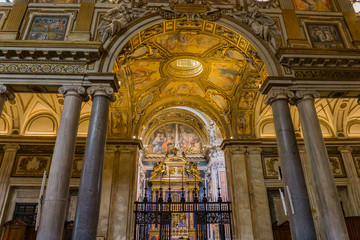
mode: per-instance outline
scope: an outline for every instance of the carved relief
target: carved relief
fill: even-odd
[[[278,156],[263,156],[262,159],[263,164],[264,178],[269,179],[275,179],[279,178],[279,171],[280,161]]]
[[[12,175],[12,176],[16,177],[17,176],[21,176],[42,177],[44,171],[49,171],[50,163],[52,155],[37,155],[23,154],[19,154],[17,155]]]
[[[329,160],[332,168],[332,172],[335,178],[341,178],[346,177],[346,175],[342,160],[340,154],[329,154]]]

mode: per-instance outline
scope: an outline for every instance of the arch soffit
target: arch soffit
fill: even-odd
[[[112,72],[116,59],[124,47],[130,40],[130,39],[143,30],[157,23],[167,21],[159,15],[158,16],[144,17],[138,20],[134,24],[130,26],[124,31],[111,38],[111,39],[104,44],[104,48],[109,49],[105,52],[108,54],[102,56],[102,57],[98,63],[99,67],[99,71],[104,72]],[[226,20],[224,17],[215,22],[216,23],[222,25],[225,27],[229,28],[239,34],[247,40],[255,49],[258,53],[262,59],[266,67],[269,76],[279,76],[283,75],[280,64],[277,59],[272,49],[270,48],[268,43],[261,39],[257,36],[245,25],[241,23],[230,17],[226,17]]]
[[[134,133],[141,133],[142,127],[146,125],[149,121],[151,119],[156,115],[165,109],[168,109],[174,106],[183,106],[192,108],[199,111],[203,112],[209,116],[217,125],[220,129],[224,138],[229,138],[231,135],[231,128],[224,119],[215,108],[206,102],[200,100],[196,97],[190,96],[185,100],[178,101],[177,97],[170,97],[166,99],[162,99],[149,106],[144,115],[140,120],[135,129]]]

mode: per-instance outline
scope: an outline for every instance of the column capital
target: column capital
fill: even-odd
[[[353,148],[347,145],[342,145],[344,146],[339,146],[338,149],[341,153],[351,153],[353,150]]]
[[[106,145],[105,151],[109,153],[113,153],[111,152],[115,153],[117,150],[117,146],[113,145]]]
[[[63,85],[65,86],[61,86],[58,91],[59,93],[64,95],[65,97],[69,95],[77,96],[82,97],[84,101],[88,101],[88,96],[85,88],[81,86],[69,85]]]
[[[308,99],[314,100],[315,98],[319,98],[320,96],[320,95],[317,91],[307,90],[299,90],[295,92],[295,98],[294,100],[295,104],[298,104],[300,101]]]
[[[247,148],[247,152],[250,153],[257,154],[261,154],[262,152],[262,148],[260,147],[254,146],[250,146]]]
[[[20,145],[18,144],[10,143],[8,143],[4,145],[3,148],[5,152],[15,152],[19,150],[20,149]]]
[[[298,145],[298,148],[299,152],[303,152],[302,153],[306,152],[306,149],[304,145]]]
[[[15,98],[14,94],[9,90],[7,86],[3,85],[0,84],[0,97],[5,98],[7,100],[14,100]]]
[[[114,90],[112,87],[108,86],[100,85],[95,85],[97,86],[92,86],[87,89],[87,93],[92,96],[92,97],[101,95],[102,96],[106,96],[110,101],[114,102],[116,99],[114,95]]]
[[[296,95],[291,91],[287,89],[283,88],[278,89],[274,88],[276,89],[271,89],[267,95],[264,101],[265,104],[267,105],[271,105],[271,104],[274,100],[285,99],[288,101]]]

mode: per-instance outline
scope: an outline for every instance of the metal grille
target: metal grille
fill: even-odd
[[[213,239],[228,240],[232,239],[231,220],[231,202],[163,202],[135,202],[135,225],[134,240],[162,240],[181,239],[204,240]]]

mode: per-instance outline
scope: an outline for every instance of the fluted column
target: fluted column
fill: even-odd
[[[247,148],[250,174],[250,179],[253,198],[253,210],[254,218],[255,238],[259,240],[273,240],[272,226],[269,205],[268,197],[264,179],[262,163],[261,156],[262,149],[259,147],[252,146]]]
[[[20,147],[18,144],[8,143],[10,144],[6,144],[3,148],[5,152],[3,158],[0,170],[0,209],[1,217],[0,219],[2,219],[2,214],[4,214],[5,207],[5,203],[9,192],[9,183],[11,175],[11,173],[15,160],[17,151],[18,151]]]
[[[0,85],[0,118],[6,101],[9,100],[13,100],[15,97],[8,89],[5,85]]]
[[[319,96],[319,94],[313,91],[297,91],[296,96],[297,100],[296,105],[298,109],[305,143],[306,151],[310,162],[315,185],[317,190],[319,211],[321,216],[322,224],[327,240],[344,240],[349,239],[343,214],[341,208],[338,193],[334,181],[328,155],[314,103],[314,98]]]
[[[292,239],[296,240],[311,239],[316,239],[316,234],[312,216],[311,208],[307,191],[297,143],[289,108],[289,102],[288,98],[294,96],[293,92],[282,89],[277,90],[271,90],[265,100],[265,104],[270,104],[272,107],[275,128],[278,148],[285,186],[284,192],[286,193],[287,198],[288,214]],[[291,208],[291,202],[293,206],[294,210],[293,212]]]
[[[229,201],[232,202],[233,236],[233,240],[251,240],[255,239],[254,236],[250,201],[249,184],[248,179],[249,175],[248,170],[248,165],[245,157],[246,149],[242,146],[233,144],[235,145],[225,145],[224,149],[225,155],[225,162],[228,191],[229,197]]]
[[[59,89],[60,93],[64,94],[64,104],[54,150],[50,172],[44,200],[39,229],[37,235],[37,239],[42,240],[61,240],[63,231],[69,190],[69,186],[71,175],[74,157],[77,133],[78,129],[81,107],[85,95],[85,88],[77,86],[64,86]]]
[[[350,190],[353,196],[354,204],[353,203],[354,208],[354,212],[356,216],[360,216],[360,179],[358,176],[356,169],[355,163],[353,159],[352,154],[353,149],[349,146],[341,146],[340,145],[339,150],[341,152],[342,158],[344,162],[344,166],[346,171]]]
[[[88,94],[92,96],[92,107],[85,151],[82,171],[77,204],[73,237],[74,240],[95,240],[97,235],[100,205],[102,180],[102,176],[104,164],[105,147],[109,113],[109,101],[114,99],[113,91],[112,87],[96,86],[88,89]]]

